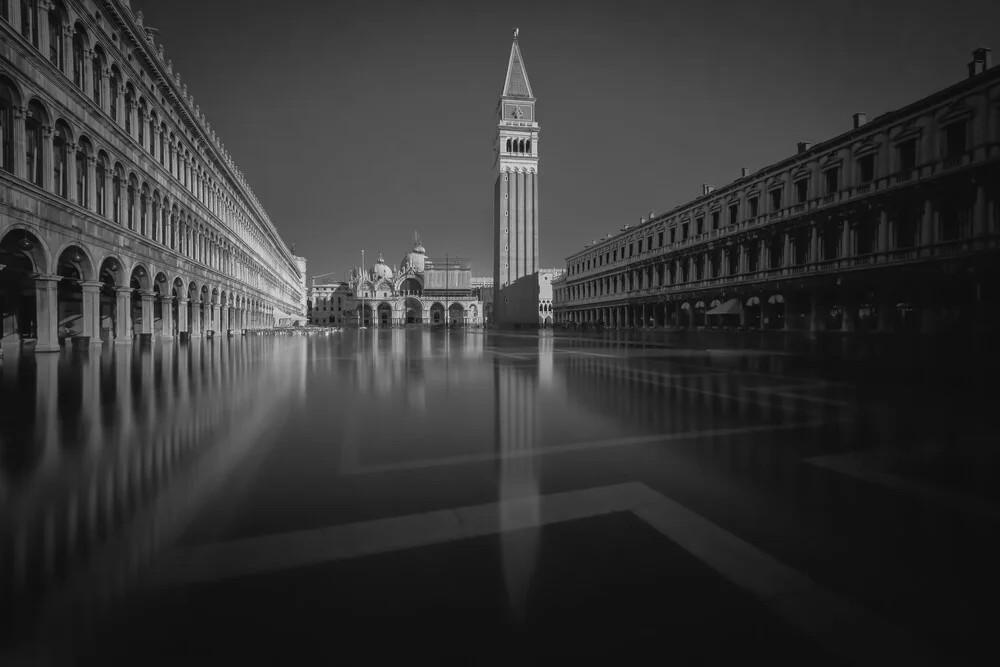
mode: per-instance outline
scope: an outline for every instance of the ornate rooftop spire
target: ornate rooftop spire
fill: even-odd
[[[526,73],[518,43],[518,29],[515,28],[513,41],[510,54],[506,78],[502,95],[505,96],[534,98]]]

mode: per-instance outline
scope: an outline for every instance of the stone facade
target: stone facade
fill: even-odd
[[[353,295],[350,284],[346,282],[332,282],[328,283],[314,283],[310,291],[311,310],[308,323],[319,326],[341,326],[345,324],[355,324],[356,312],[352,318],[347,317],[347,309],[353,306]]]
[[[121,1],[67,0],[5,0],[0,26],[0,252],[4,344],[29,343],[36,352],[55,351],[66,338],[127,343],[137,336],[199,336],[211,332],[233,332],[271,326],[278,314],[302,315],[305,299],[300,269],[242,174],[143,22],[142,14]]]
[[[816,145],[801,142],[795,155],[753,173],[745,168],[740,178],[721,188],[705,185],[701,196],[662,215],[649,215],[567,257],[567,278],[555,284],[557,323],[633,328],[729,325],[753,328],[858,331],[993,330],[999,324],[994,304],[1000,295],[996,265],[1000,226],[1000,68],[989,67],[989,50],[974,51],[969,78],[912,104],[870,120],[856,113],[852,130]]]
[[[373,327],[394,327],[412,325],[439,325],[473,327],[482,327],[484,309],[480,287],[474,287],[470,267],[461,259],[432,260],[426,257],[425,250],[417,236],[413,250],[405,256],[397,267],[390,267],[380,254],[371,268],[360,267],[353,269],[349,283],[351,300],[345,306],[345,311],[353,311],[353,316],[345,312],[344,324]],[[451,280],[440,283],[428,279],[431,273],[436,275],[447,273]]]

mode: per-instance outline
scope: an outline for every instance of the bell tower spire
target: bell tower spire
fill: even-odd
[[[495,202],[494,257],[495,315],[501,321],[504,301],[500,294],[503,289],[522,277],[533,274],[539,269],[538,230],[538,197],[539,127],[536,117],[536,102],[518,41],[519,30],[515,27],[504,83],[497,109],[498,125],[494,143]]]

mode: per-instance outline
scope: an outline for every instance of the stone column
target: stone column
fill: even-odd
[[[59,352],[58,330],[57,284],[61,277],[53,275],[37,275],[35,279],[36,313],[36,326],[37,334],[35,352]]]
[[[42,145],[42,169],[43,177],[42,181],[44,189],[49,192],[55,192],[54,181],[54,152],[53,141],[54,127],[47,126],[42,129],[43,138]]]
[[[850,221],[845,219],[842,222],[841,255],[842,258],[848,258],[853,256],[852,230]]]
[[[841,299],[843,307],[842,331],[847,332],[853,332],[856,330],[857,310],[857,304],[854,303],[849,292],[843,290]]]
[[[161,338],[165,340],[170,340],[174,338],[173,331],[173,305],[174,297],[170,296],[161,296]]]
[[[819,261],[819,236],[816,222],[810,223],[810,251],[809,262],[811,263]]]
[[[810,332],[815,332],[820,331],[825,328],[821,316],[821,308],[822,304],[820,299],[818,290],[814,289],[810,292],[810,301],[809,328]],[[787,327],[788,318],[787,299],[786,302],[786,310],[785,317]],[[762,305],[764,301],[762,298]]]
[[[131,288],[125,287],[118,287],[115,291],[116,293],[115,344],[127,344],[133,342],[130,334],[131,324],[131,302],[132,292]]]
[[[920,245],[927,246],[934,242],[933,235],[933,206],[932,202],[929,198],[924,201],[924,208],[921,222],[920,239]]]
[[[27,107],[14,107],[13,146],[13,170],[14,176],[27,180],[30,180],[27,170],[25,123],[27,114]],[[19,3],[11,3],[11,7],[19,6]]]
[[[138,333],[151,336],[154,330],[154,301],[156,294],[151,291],[140,291],[141,303],[141,315],[142,321],[140,325],[140,330]]]
[[[234,327],[234,319],[235,315],[234,311],[234,307],[230,306],[225,309],[225,329],[229,335],[232,335]]]
[[[65,176],[67,185],[66,191],[67,199],[71,202],[83,205],[78,200],[77,196],[76,177],[76,153],[78,149],[78,145],[74,143],[67,143],[66,148],[66,153],[67,157],[65,166],[66,170]]]
[[[96,182],[96,164],[97,160],[96,156],[88,155],[86,159],[87,179],[86,177],[87,204],[86,208],[90,211],[96,213],[97,211],[97,200],[96,195],[97,191]]]
[[[100,344],[101,325],[100,310],[100,291],[103,283],[96,281],[80,282],[83,293],[82,303],[83,329],[82,336],[89,337],[90,343]]]
[[[49,21],[48,8],[48,2],[40,2],[38,8],[37,14],[38,24],[37,28],[38,32],[38,49],[40,53],[45,60],[49,60],[50,48]],[[9,4],[17,4],[15,1]]]
[[[887,210],[880,210],[879,219],[878,244],[878,252],[885,253],[889,251],[888,243],[889,243],[888,227],[889,223]]]
[[[86,97],[92,100],[93,82],[93,63],[94,51],[89,48],[84,48],[83,52],[82,75],[82,88]]]
[[[212,308],[212,312],[213,330],[218,333],[223,330],[221,319],[221,306],[217,304],[213,304]]]
[[[190,302],[190,336],[193,338],[202,336],[201,301],[197,299]]]
[[[190,299],[186,297],[177,297],[178,309],[178,334],[189,333],[188,320]]]

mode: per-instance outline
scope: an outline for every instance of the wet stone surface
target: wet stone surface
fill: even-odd
[[[51,355],[6,354],[0,366],[0,489],[4,647],[53,650],[68,662],[171,664],[183,657],[342,655],[350,638],[386,634],[368,653],[447,656],[468,664],[493,664],[537,645],[537,655],[657,655],[689,665],[761,658],[781,664],[831,664],[862,659],[860,625],[836,620],[870,613],[872,631],[956,664],[987,647],[995,595],[993,537],[1000,514],[992,481],[997,459],[988,424],[996,392],[929,372],[904,379],[873,362],[861,373],[856,354],[835,365],[830,342],[812,352],[802,341],[690,336],[579,338],[465,331],[373,330],[325,335],[271,336],[67,350]]]

